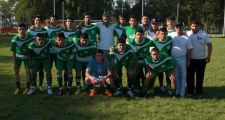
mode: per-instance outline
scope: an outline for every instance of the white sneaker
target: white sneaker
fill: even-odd
[[[117,89],[115,93],[114,92],[113,96],[120,96],[122,94],[121,90]]]
[[[47,90],[48,95],[52,95],[53,93],[53,92],[50,86],[49,87],[48,85]]]
[[[28,93],[26,94],[29,95],[33,95],[35,90],[35,87],[33,86],[32,85]]]
[[[77,86],[77,89],[75,93],[76,95],[81,93],[81,87],[79,86]]]
[[[134,95],[132,91],[130,89],[129,91],[128,89],[127,94],[129,97],[134,97]]]

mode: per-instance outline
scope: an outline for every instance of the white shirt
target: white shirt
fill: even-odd
[[[171,56],[176,59],[177,58],[182,58],[182,57],[186,58],[187,52],[188,49],[192,49],[193,47],[191,41],[189,40],[187,35],[185,34],[178,36],[177,37],[177,32],[176,34],[172,41]]]
[[[99,49],[106,50],[108,50],[113,46],[114,42],[114,34],[115,24],[111,24],[107,27],[102,23],[104,22],[97,22],[95,25],[99,28],[100,32],[100,36]]]
[[[208,35],[205,31],[201,30],[199,30],[199,32],[195,34],[192,33],[192,31],[187,31],[187,35],[189,36],[189,41],[190,39],[193,46],[191,59],[205,59],[206,57],[206,48],[207,44],[211,43],[211,41]]]

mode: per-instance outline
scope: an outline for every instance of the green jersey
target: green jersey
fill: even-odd
[[[59,26],[53,27],[49,26],[45,26],[46,31],[47,29],[48,35],[51,39],[52,38],[56,36],[57,34],[63,30],[63,27]]]
[[[14,36],[11,41],[11,46],[10,50],[16,53],[16,57],[23,59],[29,58],[28,57],[29,51],[28,47],[30,43],[34,38],[31,34],[26,34],[26,36],[23,40],[18,34]]]
[[[168,33],[168,37],[169,36],[173,38],[177,35],[176,30],[174,29],[167,29]]]
[[[80,37],[81,31],[77,29],[78,30],[74,29],[64,29],[63,32],[66,38],[70,38],[67,40],[73,40],[71,41],[77,42]]]
[[[37,34],[39,33],[44,34],[42,35],[46,38],[50,37],[48,35],[48,31],[44,28],[36,28],[32,26],[29,30],[28,28],[27,34],[28,33],[36,37]]]
[[[122,25],[117,25],[114,30],[115,32],[115,34],[117,38],[117,40],[119,40],[124,32],[125,32],[125,27],[121,26]]]
[[[28,48],[32,51],[31,52],[32,59],[43,59],[49,57],[49,49],[51,41],[47,39],[44,39],[44,43],[42,45],[38,45],[34,43],[36,42],[32,42],[30,43]]]
[[[95,25],[91,24],[89,25],[85,25],[81,28],[81,32],[84,33],[88,34],[89,38],[89,41],[93,43],[97,43],[97,34],[99,34],[99,28]]]
[[[168,55],[164,54],[160,54],[159,59],[157,60],[153,60],[151,56],[152,55],[148,55],[145,59],[145,64],[149,69],[150,67],[150,70],[153,76],[154,77],[152,78],[157,77],[158,74],[162,72],[166,72],[167,76],[168,75],[172,72],[172,70],[176,64],[176,62],[173,58]]]
[[[52,44],[52,48],[53,48],[57,55],[57,59],[64,60],[69,60],[74,59],[73,49],[74,45],[74,42],[68,41],[66,41],[64,46],[63,47],[55,45],[56,44]]]
[[[137,26],[134,27],[128,26],[125,27],[125,30],[127,38],[130,39],[135,37],[136,30],[141,29],[143,28],[141,27],[137,25]]]
[[[91,42],[89,42],[87,46],[83,47],[83,45],[82,47],[79,41],[76,43],[75,44],[75,48],[74,53],[75,51],[75,57],[77,61],[82,62],[88,62],[95,53],[96,49],[97,49],[96,44],[95,44]]]
[[[165,41],[161,41],[158,39],[154,40],[153,42],[155,46],[156,47],[157,47],[161,54],[162,53],[170,55],[170,51],[172,46],[172,37],[168,36],[166,40]]]
[[[145,57],[149,54],[149,49],[152,45],[153,47],[153,43],[150,39],[143,37],[143,39],[142,43],[137,43],[135,40],[135,38],[129,40],[128,43],[135,52],[136,55],[138,60],[138,63],[144,63],[144,62]]]

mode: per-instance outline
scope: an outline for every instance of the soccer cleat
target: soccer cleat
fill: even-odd
[[[97,91],[94,87],[94,89],[91,89],[91,91],[89,95],[91,97],[96,96],[94,95],[98,92]]]
[[[59,96],[63,95],[63,89],[61,88],[59,88],[58,95],[61,95]]]
[[[117,91],[112,95],[114,96],[118,96],[122,95],[122,94],[121,90],[117,89]]]
[[[14,95],[18,95],[20,93],[20,89],[18,88],[17,87],[14,93]]]
[[[29,88],[25,88],[25,91],[24,89],[23,94],[27,94],[29,92]]]
[[[35,90],[35,87],[31,87],[28,93],[26,94],[29,95],[33,95]]]
[[[107,96],[111,97],[112,95],[112,94],[109,90],[105,90],[104,94]]]
[[[69,88],[67,90],[67,95],[72,95],[72,90],[73,89]]]
[[[76,95],[81,93],[81,88],[82,87],[78,86],[76,92],[75,93]]]
[[[130,90],[128,90],[127,93],[128,97],[132,97],[130,98],[134,97],[134,93]]]
[[[53,92],[50,86],[49,87],[48,85],[47,90],[48,95],[52,95],[53,93]]]
[[[162,85],[160,88],[161,93],[162,92],[166,92],[166,90]]]
[[[42,86],[40,86],[38,87],[40,91],[44,91],[46,89]]]

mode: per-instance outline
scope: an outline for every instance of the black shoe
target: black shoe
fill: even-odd
[[[59,96],[63,95],[63,89],[61,87],[58,92],[58,95],[61,95]]]
[[[67,95],[72,95],[72,90],[73,89],[69,88],[67,90]]]

